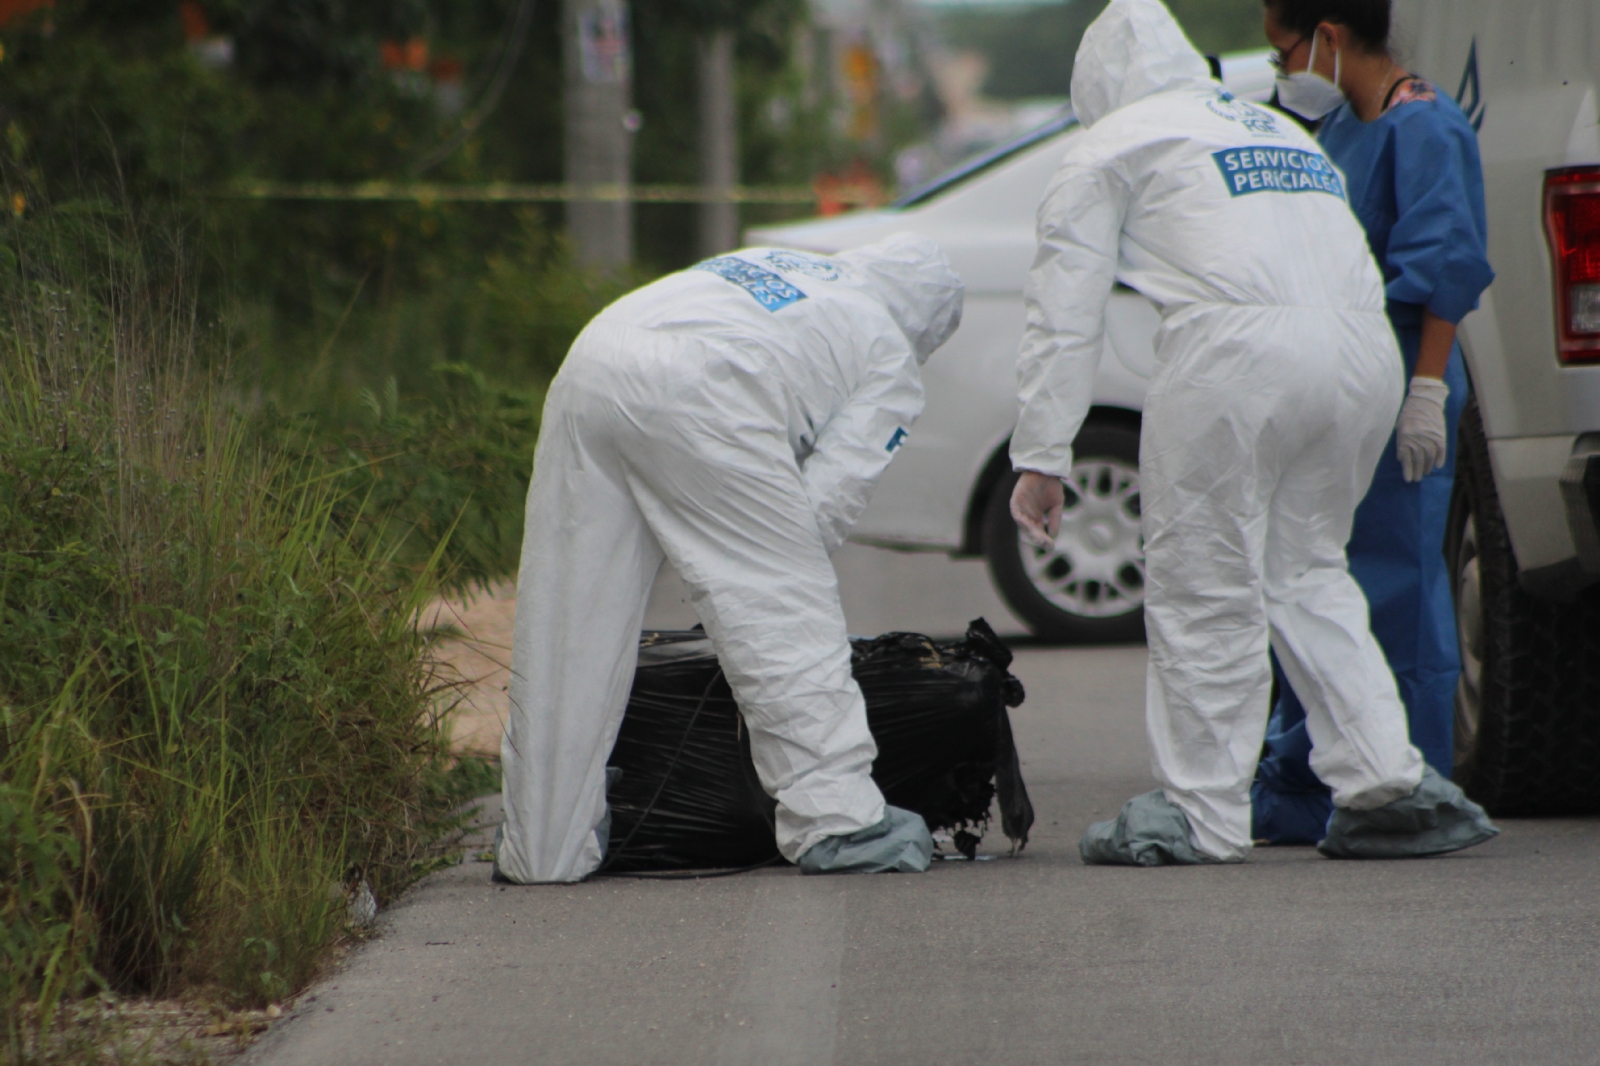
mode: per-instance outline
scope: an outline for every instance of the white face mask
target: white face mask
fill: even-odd
[[[1314,32],[1310,59],[1306,71],[1290,74],[1280,72],[1275,76],[1280,105],[1308,120],[1317,120],[1337,109],[1346,99],[1337,84],[1340,74],[1340,53],[1335,52],[1335,74],[1332,82],[1313,71],[1317,45],[1317,38]]]

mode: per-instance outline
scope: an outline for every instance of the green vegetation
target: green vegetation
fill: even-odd
[[[54,35],[6,34],[0,228],[0,1013],[6,1020],[0,1062],[80,1061],[115,1032],[82,1029],[101,1014],[72,1000],[97,988],[132,995],[197,995],[233,1007],[263,1006],[304,986],[333,942],[350,933],[349,899],[368,889],[383,903],[440,861],[462,802],[493,786],[494,768],[451,757],[440,717],[452,692],[432,671],[418,610],[441,589],[502,576],[514,567],[543,389],[580,326],[628,282],[579,272],[542,213],[410,205],[363,210],[212,201],[192,194],[265,158],[291,168],[321,153],[349,176],[401,153],[373,131],[436,119],[387,80],[349,73],[294,88],[203,68],[157,20],[120,23],[102,5],[61,3]]]
[[[423,870],[457,803],[416,613],[439,581],[448,529],[426,557],[393,527],[413,510],[414,487],[384,500],[376,465],[304,446],[269,420],[250,418],[202,364],[209,342],[178,275],[159,272],[113,216],[76,226],[61,223],[10,224],[3,235],[8,282],[0,309],[0,811],[0,996],[10,1057],[28,1060],[31,1026],[47,1029],[57,1002],[94,986],[155,995],[201,985],[244,1004],[278,999],[308,979],[324,947],[346,929],[346,894],[364,882],[387,899]],[[465,401],[442,408],[462,435],[497,445],[490,427],[504,407],[467,388]],[[417,454],[391,419],[383,450]]]
[[[688,264],[695,256],[696,207],[682,204],[637,204],[638,274],[619,280],[583,276],[558,240],[563,214],[559,205],[300,202],[228,199],[217,195],[243,179],[347,182],[372,179],[548,183],[562,180],[561,41],[545,0],[520,39],[512,33],[523,0],[193,0],[60,0],[0,26],[1,161],[8,165],[6,196],[28,213],[45,204],[97,198],[128,205],[155,229],[184,233],[199,269],[192,281],[202,320],[221,323],[232,370],[287,410],[342,421],[358,410],[363,391],[381,396],[392,378],[401,398],[428,391],[437,363],[467,366],[495,384],[536,393],[559,361],[577,318],[640,279]],[[841,171],[859,159],[886,177],[894,150],[916,135],[920,104],[884,88],[882,134],[870,144],[852,142],[837,131],[826,40],[805,36],[806,0],[632,0],[635,100],[643,122],[634,142],[634,178],[641,183],[692,183],[698,179],[694,53],[708,28],[730,26],[736,33],[740,175],[745,184],[808,184],[820,170]],[[462,133],[462,114],[440,96],[450,84],[466,105],[495,101],[456,149],[423,168]],[[500,59],[515,43],[518,57],[498,95],[489,91]],[[805,208],[749,207],[746,223],[805,213]],[[227,41],[234,58],[219,67],[206,59],[205,41]]]
[[[45,1038],[60,1020],[101,1017],[84,994],[201,995],[236,1009],[267,1004],[300,988],[350,925],[348,902],[367,885],[383,903],[439,861],[462,802],[495,785],[494,766],[451,759],[440,717],[451,691],[432,671],[418,609],[441,590],[499,578],[514,569],[543,391],[581,325],[626,287],[692,256],[692,207],[640,207],[638,274],[607,278],[580,270],[559,234],[559,209],[457,204],[308,204],[219,197],[238,178],[340,181],[412,177],[417,162],[460,131],[425,70],[385,68],[382,45],[427,38],[433,59],[465,70],[464,92],[479,99],[519,0],[204,0],[61,0],[0,28],[0,672],[0,1062],[79,1061],[102,1037],[82,1031]],[[804,4],[635,0],[636,97],[644,114],[635,176],[644,183],[694,180],[692,60],[696,34],[732,18],[737,32],[744,181],[799,183],[850,160],[789,53]],[[425,177],[443,181],[559,181],[559,47],[553,19],[537,15],[497,109]],[[219,68],[184,40],[196,10],[233,45],[233,63]]]
[[[417,612],[442,583],[491,578],[513,565],[540,395],[506,388],[459,364],[435,367],[428,402],[402,402],[395,387],[358,395],[359,416],[283,415],[222,374],[224,331],[205,328],[185,279],[183,249],[149,252],[149,235],[117,211],[74,203],[0,228],[0,504],[0,1003],[11,1060],[45,1061],[38,1042],[62,999],[97,987],[159,996],[197,987],[236,1005],[259,1005],[288,995],[311,977],[325,948],[348,930],[347,899],[366,885],[384,901],[434,864],[461,802],[493,784],[489,769],[451,761],[440,719],[444,694],[429,665]]]

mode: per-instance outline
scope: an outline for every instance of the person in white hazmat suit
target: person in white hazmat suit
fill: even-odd
[[[775,799],[778,850],[805,872],[926,870],[932,839],[920,815],[887,806],[870,773],[876,750],[857,683],[830,554],[840,546],[924,405],[919,366],[959,325],[964,287],[937,245],[920,237],[900,236],[832,257],[756,247],[717,257],[647,285],[604,309],[579,335],[548,393],[527,504],[503,759],[505,820],[496,848],[496,876],[518,883],[571,882],[597,871],[607,846],[606,768],[635,674],[638,638],[652,583],[665,559],[685,581],[749,730],[752,757],[762,785]]]
[[[1038,217],[1039,249],[1025,289],[1027,324],[1019,355],[1020,417],[1009,452],[1020,477],[1011,512],[1028,538],[1047,545],[1056,532],[1073,440],[1090,406],[1110,291],[1119,279],[1150,298],[1161,312],[1156,373],[1146,398],[1141,444],[1141,502],[1147,573],[1145,612],[1149,646],[1146,718],[1160,790],[1129,800],[1115,820],[1091,825],[1079,846],[1084,862],[1142,865],[1242,861],[1251,850],[1250,786],[1269,715],[1269,640],[1307,710],[1314,770],[1332,789],[1335,811],[1320,849],[1329,856],[1370,857],[1428,854],[1470,846],[1498,832],[1457,787],[1430,771],[1409,741],[1405,712],[1343,552],[1355,512],[1396,421],[1404,390],[1402,360],[1384,310],[1384,288],[1360,225],[1346,204],[1342,177],[1308,136],[1282,115],[1234,98],[1209,77],[1207,65],[1159,0],[1113,0],[1083,38],[1072,77],[1072,104],[1083,127],[1045,193]]]

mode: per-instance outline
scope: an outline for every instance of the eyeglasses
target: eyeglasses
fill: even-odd
[[[1274,54],[1268,57],[1268,63],[1275,73],[1282,74],[1291,54],[1309,38],[1303,35],[1287,48],[1276,50]]]

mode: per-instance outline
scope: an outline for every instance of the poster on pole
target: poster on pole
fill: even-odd
[[[619,3],[597,3],[580,9],[578,31],[582,71],[586,81],[597,84],[615,84],[625,82],[629,75],[630,57],[626,5]]]

